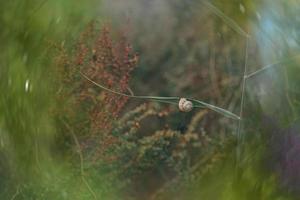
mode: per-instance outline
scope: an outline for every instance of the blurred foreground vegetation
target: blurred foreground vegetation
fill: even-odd
[[[0,1],[0,40],[2,48],[0,52],[0,88],[2,92],[0,99],[0,199],[173,199],[296,199],[300,194],[300,186],[299,87],[299,32],[298,21],[299,3],[295,0],[285,2],[268,0],[262,1],[217,1],[142,0],[90,1],[80,2],[55,0],[51,1],[24,0],[19,2],[13,1]],[[80,75],[79,70],[98,83],[118,92],[141,95],[191,97],[221,107],[242,117],[241,123],[207,109],[196,109],[187,113],[179,112],[176,105],[153,102],[146,100],[136,100],[104,91]]]

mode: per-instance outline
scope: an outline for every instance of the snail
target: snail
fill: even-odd
[[[178,106],[179,106],[179,110],[183,112],[190,112],[193,108],[193,104],[190,100],[189,102],[186,98],[180,98]]]

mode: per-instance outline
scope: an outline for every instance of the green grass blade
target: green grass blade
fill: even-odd
[[[123,93],[112,90],[92,80],[84,74],[81,72],[79,73],[86,79],[95,85],[101,88],[102,89],[112,93],[115,94],[131,98],[141,99],[145,99],[154,101],[159,102],[166,103],[174,105],[178,105],[178,103],[180,99],[180,97],[169,97],[149,96],[137,96]],[[187,99],[193,102],[195,108],[206,108],[216,112],[222,115],[235,120],[240,120],[240,117],[233,113],[229,111],[219,107],[197,100],[193,99]]]

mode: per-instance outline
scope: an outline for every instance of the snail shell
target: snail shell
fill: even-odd
[[[190,112],[193,108],[193,104],[190,100],[189,102],[186,98],[181,98],[179,101],[178,107],[179,105],[179,110],[183,112]]]

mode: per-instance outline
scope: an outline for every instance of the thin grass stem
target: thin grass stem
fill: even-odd
[[[145,99],[158,102],[166,103],[174,105],[178,105],[178,103],[180,99],[180,97],[171,97],[151,96],[137,96],[123,93],[112,90],[92,80],[87,76],[81,72],[79,73],[86,79],[98,87],[102,89],[112,93],[115,94],[131,98],[141,99]],[[220,114],[224,116],[235,120],[239,120],[241,118],[240,117],[233,113],[229,111],[211,104],[205,103],[205,102],[190,98],[187,99],[191,101],[192,101],[194,105],[194,107],[199,108],[207,108]]]
[[[237,161],[241,160],[240,159],[241,149],[241,146],[240,148],[243,138],[241,133],[241,129],[243,120],[243,112],[244,108],[245,94],[246,81],[247,81],[246,77],[248,65],[248,52],[249,40],[250,39],[246,38],[245,53],[245,58],[244,71],[243,76],[242,89],[241,94],[240,111],[240,115],[239,113],[240,120],[238,121],[237,136]]]
[[[209,9],[217,16],[219,17],[228,25],[234,30],[241,35],[247,37],[245,38],[249,38],[251,36],[243,30],[237,23],[227,16],[219,9],[215,6],[207,1],[199,1],[203,4]]]

